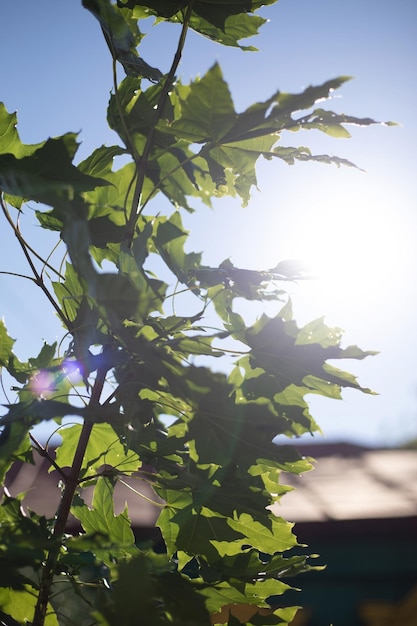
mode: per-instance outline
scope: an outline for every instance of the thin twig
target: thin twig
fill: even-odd
[[[41,457],[46,458],[49,462],[58,472],[64,481],[65,483],[67,480],[67,476],[60,466],[56,462],[49,453],[46,447],[42,446],[42,445],[32,433],[28,433],[31,440],[36,446],[36,450]]]
[[[46,267],[56,274],[57,277],[63,280],[65,277],[55,268],[47,261],[52,255],[53,253],[61,243],[59,240],[51,252],[48,256],[46,260],[33,248],[31,247],[29,243],[25,241],[25,244],[27,248],[38,260],[42,262],[44,268]]]
[[[3,374],[2,375],[2,370],[0,367],[0,385],[3,393],[6,399],[8,404],[10,404],[10,401],[4,385]]]
[[[35,283],[36,283],[36,279],[33,277],[18,273],[9,271],[2,270],[4,271],[0,271],[0,275],[7,275],[21,278],[29,280]]]
[[[47,267],[56,274],[59,278],[64,279],[64,277],[58,270],[48,263],[48,260],[51,256],[57,247],[60,245],[61,241],[58,241],[51,252],[48,256],[46,260],[25,240],[25,244],[27,248],[37,259],[43,263],[43,265]],[[17,224],[17,230],[21,233],[19,226]],[[20,218],[20,213],[19,216]]]
[[[119,482],[134,493],[142,498],[146,501],[155,506],[162,509],[165,508],[165,503],[163,503],[157,502],[148,497],[137,490],[123,480],[119,478]]]
[[[2,197],[0,197],[0,203],[4,216],[11,227],[16,237],[28,263],[34,276],[34,281],[37,286],[39,286],[44,293],[65,326],[70,330],[72,329],[72,324],[68,318],[65,315],[61,309],[44,283],[42,277],[37,270],[28,251],[28,246],[18,227],[14,224],[6,205]]]
[[[53,247],[46,259],[47,260],[43,260],[36,252],[37,251],[33,251],[33,253],[37,258],[43,262],[43,267],[41,273],[42,275],[44,272],[46,267],[54,272],[61,280],[65,280],[65,277],[51,265],[49,264],[49,260],[60,245],[62,241],[63,240],[59,240]]]

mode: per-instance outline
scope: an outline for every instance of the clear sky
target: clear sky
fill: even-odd
[[[270,20],[250,43],[261,49],[256,53],[227,49],[191,33],[178,72],[184,83],[207,70],[216,61],[220,62],[238,111],[278,90],[296,92],[340,75],[354,76],[327,106],[348,114],[401,123],[396,127],[354,128],[350,140],[337,140],[312,133],[281,138],[284,145],[309,145],[315,149],[351,159],[367,172],[305,163],[292,166],[264,161],[259,168],[259,189],[246,210],[229,200],[216,201],[214,211],[205,208],[183,219],[192,233],[193,249],[204,250],[204,263],[215,264],[230,256],[235,265],[264,270],[287,258],[304,258],[324,273],[323,279],[293,287],[295,316],[301,323],[325,314],[327,322],[346,330],[346,342],[381,351],[380,355],[359,363],[347,363],[346,367],[358,375],[362,384],[380,393],[375,397],[347,391],[342,402],[312,398],[313,413],[329,440],[349,440],[374,445],[395,444],[417,434],[417,280],[417,231],[415,153],[417,142],[417,5],[415,0],[350,0],[281,0],[261,13]],[[105,110],[111,85],[111,61],[97,23],[78,0],[0,0],[0,99],[10,111],[18,110],[20,135],[26,144],[71,131],[81,131],[80,159],[105,142],[110,145],[117,140],[106,125]],[[19,357],[33,356],[43,339],[54,341],[60,328],[29,284],[0,276],[0,315],[4,315],[11,335],[20,338],[15,347]],[[168,25],[151,29],[141,49],[146,62],[167,72],[179,33],[178,26]],[[4,222],[0,224],[0,270],[24,268]],[[49,245],[29,212],[22,225],[35,245]],[[31,334],[36,326],[39,338],[34,345]]]

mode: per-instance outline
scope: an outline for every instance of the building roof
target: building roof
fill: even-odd
[[[401,518],[417,516],[417,451],[400,449],[373,449],[347,444],[320,444],[300,447],[302,454],[316,459],[314,470],[299,477],[284,473],[280,482],[293,486],[295,490],[285,495],[280,502],[272,507],[274,513],[294,522],[307,522],[388,518]]]
[[[417,517],[417,451],[398,449],[371,449],[349,444],[317,444],[299,447],[302,454],[316,459],[314,470],[299,477],[283,473],[281,482],[296,488],[271,507],[275,514],[294,522],[314,523],[329,521]],[[7,486],[12,496],[26,492],[23,504],[38,513],[48,516],[54,516],[61,494],[57,488],[60,478],[58,471],[48,473],[46,460],[35,454],[36,465],[16,464],[8,474]],[[121,512],[128,501],[129,513],[134,527],[152,527],[159,513],[161,504],[149,486],[137,477],[124,479],[125,485],[117,484],[115,495],[115,514]],[[91,487],[84,496],[87,503],[91,497]]]

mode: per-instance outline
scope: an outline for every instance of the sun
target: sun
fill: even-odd
[[[311,281],[297,290],[313,308],[322,307],[323,313],[336,315],[348,320],[350,316],[366,315],[376,303],[392,299],[393,289],[399,291],[406,288],[405,283],[410,271],[410,261],[411,235],[393,208],[366,196],[365,190],[360,203],[357,196],[338,199],[337,207],[325,202],[302,217],[302,228],[298,227],[292,246],[292,258],[299,258],[307,265],[313,277]]]

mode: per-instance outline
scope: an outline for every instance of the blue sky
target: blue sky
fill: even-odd
[[[301,323],[325,314],[328,324],[340,326],[346,330],[346,342],[381,351],[380,356],[346,366],[360,377],[360,382],[380,393],[375,397],[347,391],[342,402],[312,398],[313,413],[329,440],[344,439],[375,445],[394,444],[417,434],[417,349],[416,236],[417,232],[415,154],[417,131],[415,104],[417,100],[417,5],[414,0],[399,0],[395,4],[376,0],[282,0],[261,12],[269,21],[251,42],[261,50],[255,53],[226,49],[192,33],[188,39],[179,71],[183,83],[204,72],[216,61],[220,62],[238,111],[278,90],[295,92],[339,75],[355,76],[328,105],[332,109],[354,115],[401,123],[396,127],[354,128],[350,140],[338,140],[314,135],[282,137],[283,145],[310,145],[318,152],[326,152],[351,159],[366,171],[303,163],[292,167],[268,162],[259,164],[259,190],[246,210],[229,200],[215,202],[214,211],[205,208],[183,219],[192,232],[193,249],[203,250],[205,263],[217,264],[228,256],[238,266],[261,269],[271,267],[284,258],[303,257],[325,272],[323,280],[293,287],[295,316]],[[105,110],[111,85],[111,62],[97,22],[74,0],[46,0],[1,0],[0,97],[10,111],[18,110],[20,135],[26,144],[71,131],[80,131],[80,158],[87,156],[96,146],[117,141],[105,122]],[[0,310],[13,337],[19,337],[15,350],[23,357],[32,356],[43,338],[53,342],[60,328],[28,282],[18,283],[4,276],[0,278]],[[166,25],[150,29],[141,49],[145,60],[167,72],[179,33],[177,26]],[[4,224],[1,224],[0,270],[25,267]],[[22,225],[35,245],[50,246],[29,212]],[[39,337],[34,347],[31,333],[36,325]]]

